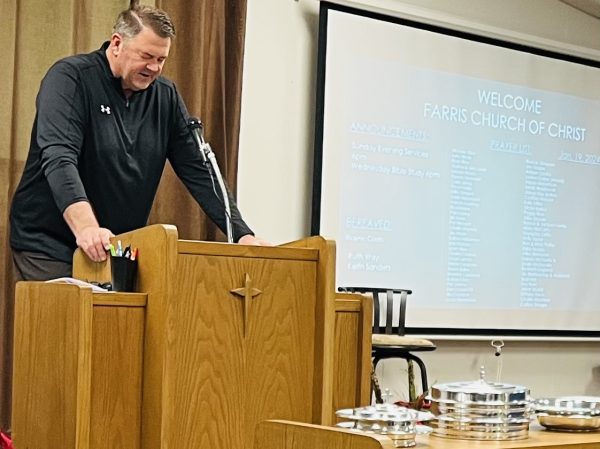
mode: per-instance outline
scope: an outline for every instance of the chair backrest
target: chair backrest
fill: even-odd
[[[340,287],[338,290],[353,293],[370,293],[373,297],[373,310],[374,314],[373,331],[374,334],[393,334],[393,315],[395,295],[399,295],[400,304],[399,311],[399,318],[397,330],[398,335],[405,335],[406,307],[407,296],[413,292],[407,289],[391,289],[379,288],[357,287]],[[384,300],[386,305],[385,310],[381,306],[380,294],[386,295]],[[381,324],[382,320],[384,324]]]

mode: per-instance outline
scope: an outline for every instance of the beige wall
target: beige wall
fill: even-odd
[[[248,0],[247,30],[242,105],[238,189],[239,204],[246,218],[258,234],[278,243],[302,238],[310,233],[310,220],[314,115],[319,1],[315,0]],[[486,365],[489,379],[496,380],[499,359],[502,363],[502,381],[527,385],[536,397],[555,395],[577,394],[600,395],[600,342],[507,342],[502,357],[495,358],[489,341],[438,341],[438,351],[423,355],[428,364],[430,383],[477,379],[480,364]],[[421,17],[439,24],[453,23],[463,29],[480,29],[495,36],[554,49],[558,47],[568,48],[571,53],[600,59],[600,22],[557,0],[356,0],[354,4],[361,4],[411,17]],[[391,362],[383,366],[383,383],[399,396],[405,395],[403,364]]]

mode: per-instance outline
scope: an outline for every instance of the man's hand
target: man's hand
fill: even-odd
[[[76,243],[93,262],[101,262],[107,259],[107,250],[110,242],[110,238],[114,236],[112,232],[105,228],[89,226],[90,227],[83,228],[76,236]]]
[[[238,240],[238,244],[246,245],[261,246],[273,246],[273,244],[262,239],[249,234],[243,236]]]
[[[90,259],[95,262],[100,262],[106,260],[106,251],[110,242],[110,238],[115,236],[109,229],[100,227],[90,205],[87,201],[81,201],[70,205],[64,210],[63,217],[69,226],[75,237],[77,246],[81,248]]]

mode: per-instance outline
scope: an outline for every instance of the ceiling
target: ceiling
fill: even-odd
[[[561,0],[562,2],[571,6],[585,13],[597,18],[600,18],[600,0]]]

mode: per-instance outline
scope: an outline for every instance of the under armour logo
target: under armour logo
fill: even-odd
[[[111,114],[110,106],[100,105],[100,110],[101,112],[106,114],[109,115]]]

